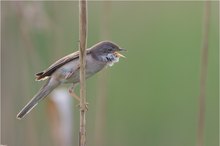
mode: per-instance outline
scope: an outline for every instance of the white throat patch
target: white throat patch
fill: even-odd
[[[119,57],[118,57],[111,53],[111,54],[106,55],[108,56],[102,56],[102,60],[108,63],[106,64],[109,66],[113,66],[114,64],[115,63],[119,61]]]
[[[115,59],[109,62],[108,63],[108,64],[110,67],[114,65],[114,63],[120,62],[119,61],[119,57],[115,57]]]

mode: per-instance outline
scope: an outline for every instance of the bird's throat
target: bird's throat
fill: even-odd
[[[102,61],[107,62],[107,65],[111,66],[115,64],[114,63],[118,62],[119,61],[119,57],[118,57],[114,54],[110,53],[112,54],[109,54],[101,56]]]

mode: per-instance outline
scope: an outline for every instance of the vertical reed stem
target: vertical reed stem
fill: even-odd
[[[209,31],[210,7],[210,1],[208,0],[205,2],[204,17],[204,21],[202,46],[201,49],[202,53],[201,64],[200,81],[200,85],[199,102],[198,120],[197,142],[197,146],[203,146],[204,144],[204,137],[205,119],[205,103],[206,85],[207,74],[208,60],[208,35]]]
[[[79,46],[80,56],[79,54],[80,64],[80,121],[79,142],[79,146],[85,146],[86,144],[86,113],[87,109],[86,108],[86,80],[85,76],[86,64],[86,55],[87,37],[87,1],[85,0],[79,0],[79,37],[80,41]]]

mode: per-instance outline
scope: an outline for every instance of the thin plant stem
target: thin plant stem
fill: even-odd
[[[86,80],[85,76],[86,64],[86,55],[87,37],[87,1],[85,0],[79,0],[79,37],[80,41],[79,43],[79,47],[80,55],[79,53],[80,65],[80,121],[79,142],[79,146],[85,146],[86,144],[86,113],[87,109],[86,94]]]
[[[206,85],[207,76],[208,60],[208,43],[209,35],[208,37],[209,30],[209,26],[210,20],[209,22],[210,16],[210,1],[208,0],[205,2],[204,17],[204,22],[203,33],[202,48],[201,46],[202,53],[201,64],[200,81],[200,90],[198,102],[199,102],[198,120],[197,142],[197,146],[203,146],[204,144],[204,138],[205,120],[205,103]]]

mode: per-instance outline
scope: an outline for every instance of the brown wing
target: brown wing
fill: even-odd
[[[79,51],[75,52],[64,57],[60,59],[54,63],[45,70],[41,72],[37,73],[36,74],[36,80],[42,80],[49,76],[53,75],[51,74],[53,73],[59,68],[65,64],[71,61],[79,58]],[[90,53],[89,49],[88,51],[87,49],[87,54]]]

